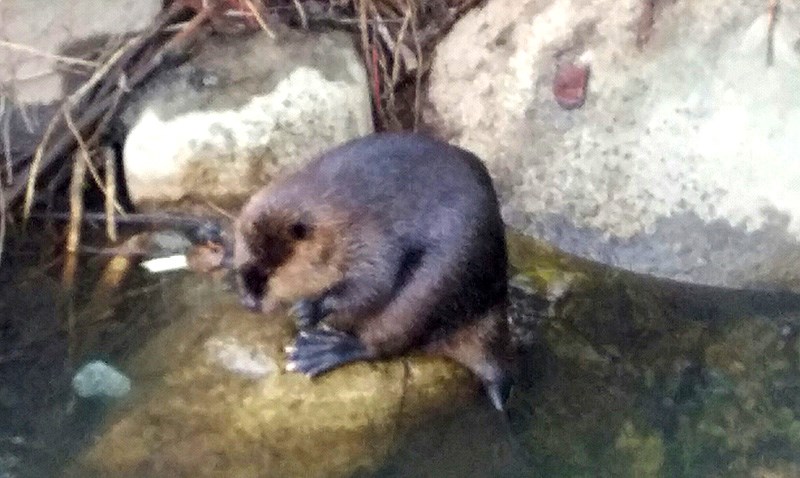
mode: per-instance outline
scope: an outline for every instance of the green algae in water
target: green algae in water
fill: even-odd
[[[150,476],[299,476],[311,469],[319,476],[439,477],[444,476],[648,477],[799,476],[800,467],[800,306],[771,298],[765,301],[743,293],[686,286],[605,268],[519,236],[511,236],[510,251],[515,279],[531,293],[554,300],[547,308],[528,311],[531,343],[523,344],[520,379],[509,404],[510,428],[498,419],[467,372],[445,361],[411,358],[383,364],[362,364],[317,383],[292,375],[278,375],[261,382],[225,374],[207,364],[197,350],[220,330],[245,342],[259,342],[279,365],[290,333],[286,322],[269,324],[243,314],[233,294],[220,283],[185,274],[169,274],[144,283],[135,277],[123,284],[113,307],[95,309],[108,325],[140,321],[141,328],[127,329],[125,341],[106,331],[87,340],[83,353],[93,354],[92,347],[105,346],[107,355],[120,357],[134,384],[133,397],[106,416],[93,448],[86,448],[76,460],[105,476],[146,473]],[[403,400],[386,401],[387,394],[399,399],[406,381],[414,381]],[[361,415],[351,408],[354,399],[373,414]],[[302,404],[305,396],[321,407],[312,410]],[[264,426],[277,416],[282,416],[278,427]],[[77,305],[92,299],[85,293]]]
[[[515,401],[518,434],[532,453],[537,476],[742,476],[794,468],[800,458],[797,433],[800,428],[800,359],[798,341],[800,310],[797,297],[691,286],[638,276],[559,254],[551,248],[512,234],[510,252],[523,283],[544,295],[553,288],[552,283],[571,277],[569,288],[551,309],[552,313],[539,330],[546,364],[539,367],[539,381]]]
[[[647,478],[660,476],[665,457],[664,443],[659,433],[643,433],[636,429],[632,421],[627,421],[623,424],[614,446],[622,454],[621,458],[629,464],[627,475],[636,477]]]

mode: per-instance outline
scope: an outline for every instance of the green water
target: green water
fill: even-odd
[[[480,398],[425,419],[395,438],[395,446],[367,471],[352,470],[352,476],[474,476],[613,477],[800,476],[800,302],[792,295],[721,291],[650,280],[568,259],[530,242],[511,249],[516,273],[512,317],[520,351],[519,382],[510,401],[507,423]],[[102,279],[107,257],[85,257],[80,264],[73,289],[62,286],[63,263],[54,252],[44,252],[35,244],[19,244],[7,252],[0,273],[0,477],[56,476],[87,449],[115,412],[117,418],[126,401],[84,401],[73,396],[68,385],[76,368],[91,358],[102,358],[135,377],[134,386],[159,378],[130,368],[130,360],[156,333],[179,320],[192,328],[191,296],[176,301],[175,293],[191,295],[191,283],[210,284],[185,272],[148,276],[135,267],[111,293],[104,292]],[[306,429],[310,450],[318,437]],[[296,460],[314,460],[314,453],[302,453]],[[230,297],[220,281],[218,297]],[[261,468],[251,476],[275,476]],[[347,439],[359,441],[367,438],[350,434]],[[197,292],[211,302],[215,296]],[[176,476],[174,468],[162,476]]]

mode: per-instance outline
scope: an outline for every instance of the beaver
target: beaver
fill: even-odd
[[[251,309],[266,313],[282,305],[290,305],[300,328],[292,346],[287,347],[288,370],[315,376],[351,362],[387,358],[413,350],[449,357],[465,366],[480,378],[491,401],[502,412],[512,385],[507,316],[507,254],[504,229],[494,185],[482,161],[469,151],[419,133],[376,133],[341,145],[317,157],[300,170],[261,189],[247,201],[235,223],[233,264],[242,303]]]

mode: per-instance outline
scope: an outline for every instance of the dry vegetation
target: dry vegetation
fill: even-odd
[[[143,84],[158,70],[172,67],[190,57],[193,48],[210,34],[235,35],[244,31],[262,29],[274,37],[272,25],[279,23],[302,29],[335,28],[351,32],[358,40],[370,82],[375,122],[378,130],[416,129],[419,125],[421,93],[433,46],[463,13],[478,4],[479,0],[167,0],[162,12],[144,32],[100,50],[93,58],[74,57],[33,50],[28,46],[5,42],[0,47],[48,57],[83,73],[83,82],[63,101],[42,133],[38,146],[29,154],[12,154],[8,120],[2,121],[5,148],[0,193],[0,257],[7,224],[12,216],[27,221],[43,186],[51,192],[69,181],[71,224],[67,247],[72,251],[78,244],[85,182],[90,179],[106,197],[105,211],[109,219],[108,237],[115,240],[114,214],[125,214],[117,201],[112,158],[102,143],[106,130],[129,92]],[[13,92],[13,85],[4,85],[5,89]]]

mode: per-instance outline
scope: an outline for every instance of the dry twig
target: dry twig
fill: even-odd
[[[273,39],[275,38],[275,34],[267,25],[263,17],[254,4],[252,0],[244,0],[245,4],[254,16],[261,29],[264,31]]]
[[[392,109],[396,111],[396,102],[395,93],[398,82],[400,71],[400,65],[402,60],[402,56],[399,51],[402,45],[412,17],[412,13],[409,8],[404,17],[404,21],[397,36],[397,39],[394,43],[395,47],[393,50],[394,54],[390,81],[391,87],[389,91],[389,96],[388,101]]]
[[[293,0],[294,5],[297,11],[300,18],[302,29],[307,30],[309,26],[307,17],[305,11],[302,6],[299,0]]]
[[[29,46],[3,40],[0,40],[0,46],[8,49],[26,52],[34,55],[55,60],[66,64],[93,67],[93,68],[99,66],[96,62],[86,60],[79,58],[71,57],[49,53]]]
[[[217,213],[227,218],[232,221],[236,219],[236,215],[214,203],[208,200],[204,201],[207,206]]]
[[[83,190],[85,182],[86,172],[88,161],[76,160],[74,164],[70,187],[70,212],[71,216],[68,230],[68,234],[66,248],[69,253],[73,253],[77,252],[80,241],[80,234],[83,210]],[[83,154],[76,151],[76,154]]]
[[[109,240],[113,242],[117,242],[117,231],[115,217],[115,208],[121,210],[116,200],[116,172],[115,159],[112,151],[106,148],[103,151],[105,159],[106,187],[105,192],[105,212],[107,217],[106,222],[106,233]]]
[[[107,198],[111,197],[111,204],[113,208],[122,213],[123,209],[115,199],[115,194],[112,197],[106,186],[107,181],[101,178],[97,169],[91,159],[91,154],[87,145],[76,126],[68,109],[64,108],[63,113],[66,123],[70,131],[73,135],[78,145],[78,149],[81,153],[79,159],[86,163],[85,166],[92,177],[96,185]]]
[[[0,97],[0,118],[2,118],[2,137],[4,146],[5,166],[6,175],[4,179],[0,174],[0,188],[11,181],[13,174],[13,169],[11,145],[11,136],[10,132],[11,124],[11,120],[13,112],[13,106],[9,105],[7,106],[7,99],[4,95]]]
[[[774,61],[774,37],[777,18],[780,8],[780,4],[779,0],[770,0],[768,11],[768,20],[767,43],[766,62],[767,66],[772,66]]]
[[[101,188],[103,188],[103,182],[100,177],[99,173],[92,162],[91,158],[91,154],[87,145],[77,128],[68,109],[64,107],[63,113],[67,126],[77,142],[78,147],[77,152],[81,152],[77,156],[79,161],[86,162],[85,166],[97,185]]]
[[[79,101],[83,99],[88,92],[108,76],[109,72],[114,68],[123,57],[141,41],[141,37],[137,37],[130,40],[109,57],[107,61],[100,66],[85,83],[67,98],[67,105],[72,106],[77,105]]]
[[[358,0],[357,8],[360,25],[360,31],[361,45],[364,57],[364,62],[367,67],[373,64],[372,51],[369,40],[369,30],[367,24],[367,0]],[[379,103],[376,103],[376,108],[379,108]],[[370,79],[374,82],[374,77]],[[372,75],[367,76],[374,76],[374,71]],[[371,71],[369,67],[367,71]]]
[[[27,174],[27,180],[25,184],[25,195],[23,209],[23,223],[26,222],[32,208],[36,179],[42,163],[46,146],[58,123],[60,116],[56,114],[50,121],[44,132],[42,139],[36,149],[34,155],[33,161],[26,171],[23,168],[23,172]],[[21,180],[11,184],[11,198],[6,198],[9,202],[13,201],[16,191],[17,195],[21,190]]]
[[[414,102],[414,121],[413,126],[414,130],[418,130],[421,112],[422,87],[423,69],[424,61],[422,45],[421,45],[415,22],[412,22],[411,26],[412,30],[412,36],[414,40],[417,57],[418,67],[416,68]]]
[[[2,260],[4,249],[6,231],[6,227],[8,218],[8,209],[7,204],[5,199],[4,188],[0,186],[0,264],[2,264]]]
[[[167,54],[183,52],[202,29],[198,27],[209,17],[209,12],[201,13],[187,25],[187,29],[175,35],[163,46],[154,50],[152,54],[144,56],[131,65],[133,59],[149,45],[153,43],[161,31],[178,16],[181,11],[176,2],[170,9],[160,15],[140,40],[129,43],[128,49],[117,57],[115,68],[111,68],[106,76],[110,78],[119,73],[117,78],[99,85],[91,101],[73,123],[78,131],[83,131],[97,124],[98,120],[110,117],[122,94],[140,84],[163,62]],[[6,199],[10,206],[25,191],[25,217],[29,217],[32,204],[36,181],[39,175],[52,169],[57,160],[77,146],[77,142],[71,131],[64,131],[65,125],[60,122],[61,115],[56,115],[49,124],[32,162],[15,174],[15,181],[6,189]],[[59,133],[51,145],[50,138],[57,129]],[[122,86],[119,79],[127,79]],[[28,178],[21,182],[20,178]]]
[[[434,11],[432,6],[420,0],[346,0],[335,4],[343,16],[349,14],[343,5],[350,5],[350,15],[357,17],[351,21],[331,13],[333,6],[323,15],[318,12],[312,17],[312,21],[319,20],[345,25],[356,20],[361,39],[361,47],[373,97],[375,113],[380,126],[386,128],[409,127],[418,128],[421,115],[422,82],[431,65],[428,53],[439,39],[469,10],[479,5],[484,0],[466,0],[441,6],[438,11]],[[401,90],[407,91],[408,99],[413,98],[413,104],[408,106],[413,117],[405,117],[404,105],[396,97]],[[405,89],[412,84],[412,92]]]

